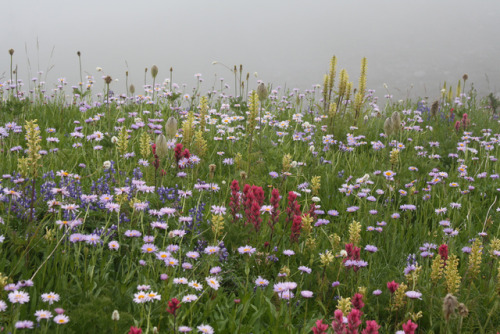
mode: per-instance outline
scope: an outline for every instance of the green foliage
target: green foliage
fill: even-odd
[[[498,324],[498,260],[489,249],[491,240],[499,237],[497,188],[499,124],[490,110],[484,107],[493,101],[477,101],[473,90],[458,103],[446,105],[443,97],[437,117],[430,119],[428,105],[411,101],[389,102],[381,113],[371,97],[365,97],[362,116],[356,120],[356,109],[334,91],[328,93],[330,101],[340,101],[333,120],[320,108],[323,93],[318,89],[306,92],[272,93],[262,108],[262,127],[257,128],[257,101],[254,95],[251,117],[245,97],[227,98],[215,94],[210,96],[206,130],[202,132],[194,111],[185,112],[200,96],[180,101],[181,91],[157,95],[159,115],[151,116],[148,95],[120,105],[110,97],[110,106],[100,103],[83,111],[64,102],[64,94],[55,92],[53,99],[18,100],[11,98],[1,102],[0,127],[38,119],[39,132],[32,126],[42,151],[35,183],[19,178],[18,162],[28,157],[26,133],[13,131],[1,138],[0,169],[4,175],[0,187],[0,234],[6,238],[0,245],[0,272],[12,283],[33,278],[34,287],[22,289],[30,294],[30,302],[19,306],[8,301],[9,291],[1,290],[0,299],[8,303],[7,312],[0,313],[0,323],[11,332],[16,319],[35,321],[34,311],[63,307],[71,322],[58,328],[65,333],[84,333],[125,332],[133,325],[146,330],[156,326],[162,334],[173,332],[174,317],[166,311],[169,300],[195,293],[197,301],[182,302],[174,324],[195,327],[209,323],[217,333],[285,333],[308,332],[318,318],[330,323],[339,297],[350,298],[365,288],[363,320],[376,320],[384,333],[402,330],[401,324],[422,310],[422,317],[416,320],[422,332],[493,332]],[[425,243],[446,244],[457,257],[456,296],[470,310],[467,318],[454,314],[447,323],[442,316],[442,300],[448,292],[444,276],[432,284],[432,258],[419,256]],[[257,233],[245,199],[240,199],[239,218],[234,220],[231,211],[231,181],[238,180],[241,192],[246,184],[263,188],[263,206],[271,205],[271,190],[277,189],[281,197],[277,205],[281,213],[273,224],[270,212],[256,213],[262,220]],[[154,124],[161,127],[173,113],[186,126],[164,157],[156,162],[150,150],[150,138],[154,138]],[[299,216],[308,214],[314,199],[317,211],[309,235],[300,234],[295,244],[290,239],[292,221],[287,218],[288,193],[298,192]],[[390,307],[395,300],[385,285],[393,280],[408,285],[408,290],[422,292],[422,300],[405,298],[405,305],[399,310]],[[357,271],[346,268],[342,251],[351,240],[361,247],[360,258],[369,264]],[[179,143],[199,154],[200,162],[179,166],[172,148]],[[387,137],[382,135],[384,120],[395,112],[401,113],[403,128]],[[420,270],[418,280],[409,282],[404,272],[409,254],[416,254]],[[139,285],[150,285],[146,291],[160,294],[162,299],[140,304],[133,301]],[[287,281],[297,283],[291,302],[281,298],[272,285]],[[214,207],[224,207],[223,228],[214,232],[211,221]],[[35,186],[35,227],[28,229],[31,184]],[[474,238],[481,238],[483,252],[478,256],[480,242],[475,243],[475,262],[462,249]],[[205,279],[215,267],[220,267],[218,291],[209,287]],[[60,295],[60,301],[51,305],[42,301],[41,294],[52,291]],[[77,103],[93,105],[91,89],[73,98]],[[200,291],[173,281],[181,276],[204,286]],[[181,249],[170,252],[166,263],[156,255],[170,247]],[[471,120],[455,130],[455,122],[466,112]],[[254,254],[240,254],[237,248],[247,245],[256,249]],[[97,237],[96,241],[74,241],[76,234]],[[207,246],[220,246],[218,253],[209,256],[204,251]],[[258,277],[269,280],[269,286],[255,287]],[[157,254],[149,254],[144,243],[154,243]],[[173,213],[159,216],[153,212],[170,207]],[[199,252],[198,260],[185,256],[190,250]],[[110,140],[114,135],[120,138],[119,151]],[[301,291],[313,291],[313,298],[302,298]],[[81,195],[97,195],[90,205]],[[120,321],[111,320],[112,311],[119,310]],[[141,237],[126,236],[130,230],[140,231]],[[377,253],[365,251],[367,245],[377,246]],[[119,249],[110,249],[109,242],[118,241]],[[298,269],[302,265],[311,269],[310,275]],[[398,156],[391,159],[391,150],[399,149]],[[56,325],[51,321],[47,332],[55,331]],[[205,181],[211,190],[199,191]],[[291,249],[296,255],[287,256],[282,251]],[[78,204],[74,211],[61,206]],[[107,196],[116,207],[106,207]],[[136,190],[144,184],[155,189]],[[388,171],[395,173],[392,179],[383,175]],[[245,133],[250,116],[251,132]],[[255,150],[248,148],[253,136]],[[383,290],[379,297],[372,293],[377,289]],[[143,241],[145,236],[154,237],[154,241]],[[402,208],[415,204],[416,210]],[[437,257],[437,249],[427,249]],[[217,165],[210,174],[209,165]]]

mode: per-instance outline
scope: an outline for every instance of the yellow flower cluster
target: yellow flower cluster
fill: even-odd
[[[480,239],[476,238],[471,248],[471,252],[469,258],[469,264],[468,268],[469,272],[471,278],[477,278],[480,272],[480,267],[482,260],[482,243]]]
[[[458,268],[459,260],[457,256],[453,254],[448,259],[444,272],[446,283],[447,288],[447,292],[451,294],[456,294],[458,291],[460,286],[461,276],[459,275]]]
[[[341,310],[344,315],[347,315],[349,312],[350,314],[352,304],[351,303],[351,298],[347,298],[341,297],[338,302],[337,307],[338,310]]]
[[[359,243],[361,238],[360,234],[361,230],[361,223],[353,220],[349,227],[349,241],[355,246],[357,246]]]

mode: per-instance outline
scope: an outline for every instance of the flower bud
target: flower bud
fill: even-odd
[[[111,320],[112,319],[114,321],[119,321],[120,318],[118,310],[114,310],[112,314]]]
[[[111,167],[111,162],[109,161],[105,161],[103,164],[103,168],[106,169],[112,168]]]
[[[11,56],[14,54],[14,49],[9,49],[8,51]]]

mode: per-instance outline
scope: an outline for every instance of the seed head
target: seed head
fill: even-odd
[[[77,56],[80,57],[81,56],[81,52],[79,51],[77,51]]]
[[[466,305],[462,303],[461,302],[458,306],[458,312],[461,317],[467,317],[469,313],[469,311]]]
[[[448,321],[451,315],[454,314],[456,307],[457,309],[458,303],[457,298],[451,294],[447,294],[443,301],[443,310],[446,321]]]
[[[399,132],[401,125],[401,118],[399,112],[397,112],[397,111],[393,113],[391,118],[392,122],[393,129],[395,132]]]
[[[111,75],[110,77],[109,75],[104,78],[105,83],[109,85],[112,81]]]
[[[178,124],[177,119],[172,116],[170,116],[165,125],[166,138],[170,139],[174,138],[177,132],[177,128]]]
[[[157,137],[156,142],[156,152],[159,158],[162,158],[167,155],[168,151],[168,147],[166,137],[162,134],[161,134]]]
[[[14,54],[14,49],[9,49],[8,51],[11,56]]]
[[[153,65],[151,69],[151,74],[154,79],[155,79],[158,73],[158,67],[155,65]]]
[[[436,101],[434,101],[431,107],[431,117],[434,118],[438,115],[437,114],[439,107],[439,103],[436,99]]]
[[[391,118],[387,117],[384,123],[384,131],[386,135],[388,135],[392,134],[393,130],[393,126]]]
[[[129,88],[130,91],[132,95],[135,93],[135,87],[132,83]]]
[[[114,310],[112,314],[112,317],[111,317],[113,321],[119,321],[120,318],[118,310]]]
[[[260,101],[262,102],[266,100],[268,96],[268,92],[266,87],[264,83],[263,82],[259,84],[257,88],[257,94]]]

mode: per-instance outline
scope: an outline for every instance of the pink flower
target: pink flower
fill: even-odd
[[[416,329],[418,328],[418,325],[414,323],[410,320],[408,320],[408,322],[404,324],[403,325],[403,330],[405,334],[414,334]]]
[[[362,334],[378,334],[378,330],[380,327],[375,320],[369,320],[367,321],[366,322],[366,330],[365,328],[362,332]]]
[[[348,333],[357,334],[358,332],[358,328],[361,324],[361,316],[362,312],[357,309],[352,309],[348,316]]]
[[[343,321],[343,314],[341,310],[337,310],[334,312],[334,316],[335,318],[333,321],[331,325],[333,329],[335,334],[342,334],[346,333],[346,327]]]
[[[363,302],[363,295],[356,293],[353,298],[352,303],[352,304],[355,309],[360,310],[364,307],[365,304]]]
[[[312,330],[314,334],[326,334],[329,327],[329,325],[327,324],[323,324],[323,321],[324,320],[320,319],[316,321],[316,326],[312,327],[311,330]]]
[[[142,333],[142,329],[132,326],[131,327],[128,334],[140,334]]]
[[[400,284],[394,281],[390,282],[387,283],[387,288],[389,289],[391,293],[393,293],[398,289],[399,285]]]

